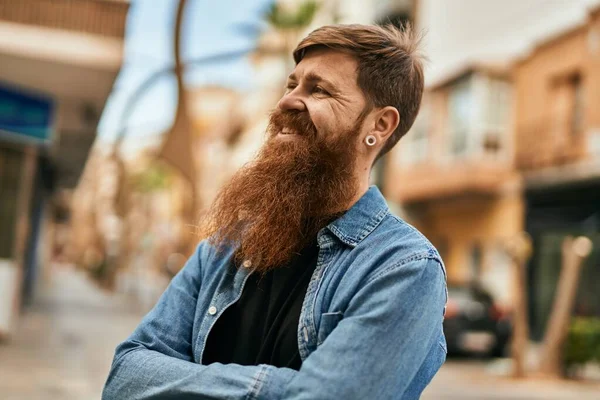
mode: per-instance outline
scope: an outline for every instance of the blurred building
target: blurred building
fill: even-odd
[[[236,110],[239,106],[242,97],[241,93],[234,90],[218,86],[206,86],[202,87],[192,88],[187,90],[190,117],[192,121],[194,136],[194,160],[197,173],[196,187],[200,188],[198,195],[198,208],[205,208],[211,203],[219,189],[229,175],[228,161],[228,150],[236,140],[240,130],[238,114]]]
[[[91,150],[76,189],[69,195],[69,207],[71,215],[65,230],[68,235],[67,245],[61,255],[63,261],[71,262],[92,271],[102,268],[106,263],[107,254],[111,254],[120,249],[113,249],[120,232],[119,211],[115,199],[119,193],[121,178],[120,160],[113,155],[110,149],[103,149],[95,145]]]
[[[328,23],[400,23],[409,21],[426,30],[425,52],[430,59],[426,72],[426,91],[420,113],[411,131],[392,152],[376,165],[372,181],[380,186],[393,208],[424,232],[439,249],[447,265],[450,285],[484,284],[498,301],[510,306],[513,294],[512,266],[503,249],[504,242],[525,229],[533,236],[535,251],[530,270],[531,316],[538,327],[544,323],[558,274],[560,242],[565,233],[584,233],[594,238],[598,233],[598,176],[600,88],[598,73],[598,0],[575,0],[562,3],[550,0],[506,1],[455,0],[449,3],[435,0],[371,0],[352,2],[322,0],[310,23],[291,29],[273,23],[259,35],[256,51],[249,57],[254,69],[255,89],[242,93],[219,87],[191,88],[186,95],[193,133],[197,207],[207,207],[222,184],[258,151],[264,140],[269,113],[282,95],[286,77],[294,66],[291,52],[296,43],[312,29]],[[158,187],[149,192],[130,187],[145,215],[124,217],[133,221],[128,243],[139,249],[143,230],[156,233],[166,226],[174,232],[193,228],[194,221],[185,220],[181,211],[189,196],[190,185],[178,181],[166,192]],[[84,210],[95,203],[104,223],[80,223],[82,229],[101,231],[106,254],[110,226],[118,231],[120,214],[112,200],[100,208],[97,198],[85,195]],[[597,313],[598,298],[588,295],[599,270],[587,267],[577,308],[583,313]],[[131,171],[146,168],[155,161],[143,157],[127,162]],[[277,2],[287,11],[299,7],[303,0],[282,0]],[[90,187],[95,185],[96,167],[90,167]],[[78,240],[96,241],[92,233],[78,236]],[[116,161],[108,156],[101,164],[107,169]]]
[[[402,204],[406,218],[414,224],[436,245],[447,265],[449,284],[468,285],[473,280],[497,280],[507,267],[499,255],[502,240],[521,231],[523,210],[520,189],[520,179],[514,164],[514,133],[511,122],[511,85],[508,71],[505,66],[472,65],[427,90],[420,113],[411,131],[390,155],[387,168],[386,194],[391,200]],[[511,290],[508,286],[495,285],[499,296]]]
[[[599,150],[600,111],[600,30],[598,26],[599,2],[594,0],[555,2],[543,0],[501,2],[462,0],[451,2],[420,0],[416,8],[416,25],[426,30],[425,51],[431,61],[426,71],[426,90],[421,111],[411,131],[389,155],[385,183],[386,195],[391,200],[402,204],[405,217],[423,231],[439,249],[447,265],[449,283],[456,286],[480,282],[501,302],[510,305],[514,288],[511,265],[502,248],[504,241],[524,229],[534,238],[534,256],[529,269],[532,324],[536,335],[545,326],[560,268],[560,243],[566,234],[586,234],[597,243],[600,230]],[[596,251],[584,269],[576,311],[581,314],[600,315],[600,299],[592,287],[598,278],[600,260]]]
[[[561,265],[560,244],[566,234],[589,236],[594,243],[594,250],[583,268],[575,310],[580,315],[600,317],[600,297],[596,286],[600,279],[600,6],[590,12],[585,21],[541,43],[527,56],[516,63],[514,71],[516,118],[516,163],[524,178],[523,196],[526,206],[525,225],[534,240],[534,255],[530,265],[530,290],[533,335],[540,337],[547,322]]]
[[[14,310],[31,296],[42,252],[40,237],[50,231],[48,222],[52,220],[49,203],[52,194],[63,189],[70,189],[76,185],[95,137],[98,120],[122,62],[125,24],[129,3],[123,0],[0,0],[0,186],[0,333],[6,333],[10,328]]]

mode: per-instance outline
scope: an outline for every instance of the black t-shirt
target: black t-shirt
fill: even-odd
[[[317,263],[318,249],[315,241],[298,255],[286,266],[274,269],[264,274],[254,273],[248,278],[239,301],[227,308],[217,321],[208,336],[202,363],[206,365],[216,362],[226,364],[231,363],[243,365],[251,365],[268,364],[277,367],[286,367],[298,370],[302,364],[298,348],[297,333],[301,309],[308,285]]]

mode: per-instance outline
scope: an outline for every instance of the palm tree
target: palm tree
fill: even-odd
[[[251,49],[234,51],[187,62],[182,62],[181,41],[182,41],[184,13],[188,0],[179,0],[176,11],[176,17],[173,31],[174,67],[167,67],[153,74],[132,94],[127,102],[121,117],[121,126],[115,146],[115,155],[120,157],[120,150],[126,131],[126,121],[139,98],[163,76],[174,73],[176,78],[177,86],[177,101],[176,112],[173,124],[166,134],[159,156],[178,171],[183,178],[189,183],[191,198],[184,212],[184,219],[192,223],[196,217],[195,213],[201,206],[198,202],[198,190],[197,173],[192,152],[192,124],[188,109],[188,100],[186,96],[184,80],[184,71],[187,66],[236,58],[248,53]],[[277,2],[273,3],[265,15],[265,19],[274,30],[284,38],[285,46],[281,50],[286,62],[286,69],[290,71],[293,67],[293,61],[290,56],[298,36],[312,21],[318,9],[318,3],[313,0],[303,1],[297,8],[291,10],[283,7]],[[120,162],[123,182],[127,181],[124,165]],[[127,197],[124,189],[121,197]],[[124,203],[128,203],[127,199],[123,199]]]
[[[266,21],[272,26],[280,30],[294,30],[298,32],[308,26],[312,21],[318,9],[318,5],[316,1],[312,0],[308,0],[299,4],[296,9],[287,9],[277,2],[273,3],[265,15]]]
[[[182,218],[192,225],[197,217],[196,212],[200,208],[198,190],[197,174],[194,161],[193,148],[193,129],[188,107],[188,98],[186,94],[184,80],[184,64],[182,60],[182,43],[184,10],[188,2],[187,0],[179,0],[177,7],[173,35],[173,43],[175,67],[175,74],[177,85],[177,103],[174,123],[167,133],[159,154],[160,158],[175,168],[188,184],[190,196],[184,208]],[[181,245],[185,252],[192,253],[195,240],[191,231],[183,233],[184,237],[180,238]]]
[[[172,126],[167,133],[166,137],[160,152],[160,157],[169,163],[181,173],[185,179],[189,181],[192,188],[195,188],[195,171],[192,152],[192,123],[189,114],[183,74],[184,68],[182,61],[181,50],[182,31],[184,11],[188,0],[180,0],[177,7],[173,36],[174,47],[175,72],[177,87],[177,102],[175,118]]]
[[[265,20],[270,26],[274,30],[283,38],[284,44],[282,51],[282,56],[285,61],[286,72],[293,70],[293,60],[290,56],[302,31],[308,27],[312,22],[319,8],[317,1],[311,0],[302,1],[296,8],[290,8],[283,6],[278,2],[274,2],[265,14]]]
[[[117,165],[118,175],[118,190],[115,199],[115,208],[123,223],[122,236],[123,245],[116,264],[110,274],[113,279],[117,269],[128,266],[132,249],[128,244],[131,230],[128,219],[131,207],[131,181],[120,151],[125,137],[126,129],[126,121],[137,101],[159,78],[166,74],[174,72],[176,77],[178,91],[176,113],[173,125],[168,131],[158,156],[177,170],[189,184],[191,195],[191,199],[184,211],[186,220],[193,221],[196,204],[196,191],[195,172],[192,153],[192,124],[188,113],[187,100],[183,79],[183,64],[181,60],[181,42],[183,18],[187,0],[180,0],[177,6],[173,35],[174,60],[175,64],[174,68],[166,68],[150,76],[133,94],[126,103],[121,119],[121,128],[114,146],[112,156]],[[190,247],[187,242],[191,242],[187,236],[181,240],[185,242],[184,249]]]

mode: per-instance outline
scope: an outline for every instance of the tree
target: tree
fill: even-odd
[[[177,101],[176,112],[173,124],[167,133],[159,155],[163,159],[175,168],[190,182],[190,186],[194,188],[195,179],[196,177],[192,151],[192,124],[188,108],[188,98],[186,94],[184,79],[184,66],[182,60],[182,55],[181,44],[183,32],[183,18],[187,0],[180,0],[177,8],[173,36],[173,42],[175,66],[175,73],[177,85]]]
[[[513,262],[515,268],[514,272],[516,289],[515,294],[515,302],[513,314],[513,333],[511,347],[511,353],[513,361],[513,376],[517,378],[524,377],[526,373],[525,364],[525,359],[529,337],[527,303],[527,291],[526,268],[527,264],[532,252],[532,244],[531,239],[527,233],[523,232],[507,243],[506,250]]]
[[[159,163],[153,162],[147,168],[131,177],[131,184],[132,188],[141,193],[150,193],[162,190],[168,188],[171,183],[171,176],[170,172],[163,164]]]
[[[581,236],[575,239],[567,235],[562,244],[562,261],[561,270],[554,299],[553,307],[543,340],[541,358],[537,371],[541,375],[558,378],[562,376],[563,349],[567,335],[577,291],[581,268],[585,259],[591,253],[592,243],[589,238]],[[513,360],[513,377],[522,377],[526,375],[525,357],[527,352],[529,339],[527,310],[528,306],[527,293],[526,266],[531,254],[531,240],[528,235],[523,233],[507,243],[506,250],[515,265],[516,287],[517,285],[513,322],[512,356]]]
[[[286,63],[286,71],[291,71],[293,68],[293,61],[291,54],[296,45],[299,36],[312,22],[319,8],[318,2],[312,0],[308,0],[301,3],[296,7],[287,7],[276,1],[271,6],[265,15],[265,21],[284,39],[284,46],[282,50],[282,54]]]
[[[287,8],[276,1],[272,4],[265,16],[266,21],[275,28],[282,31],[294,31],[298,32],[308,26],[312,21],[318,9],[317,1],[309,0],[300,3],[296,9]]]
[[[584,259],[590,255],[592,248],[592,243],[590,239],[582,236],[575,238],[568,236],[564,239],[562,246],[562,265],[552,310],[543,341],[542,350],[542,355],[539,372],[550,377],[562,377],[562,352],[570,323],[572,311],[576,297],[579,279]]]
[[[183,218],[191,224],[196,218],[196,211],[200,208],[198,192],[197,174],[194,161],[193,150],[192,122],[189,114],[188,103],[188,98],[186,94],[184,79],[184,64],[182,60],[182,45],[184,11],[188,0],[180,0],[177,7],[173,36],[173,42],[175,66],[175,72],[178,94],[175,118],[172,127],[168,131],[158,156],[175,168],[188,184],[190,196],[183,211]],[[180,241],[188,254],[192,252],[196,243],[193,233],[185,231]]]

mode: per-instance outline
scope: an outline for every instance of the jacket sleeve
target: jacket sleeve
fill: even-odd
[[[285,386],[285,391],[279,398],[299,400],[304,399],[418,399],[422,390],[430,381],[415,382],[425,376],[432,377],[445,361],[445,346],[443,342],[442,325],[446,294],[445,274],[441,265],[437,260],[424,258],[410,260],[386,268],[370,278],[353,298],[339,323],[319,347],[304,361],[300,370]],[[429,373],[416,375],[427,368]]]
[[[411,260],[389,266],[370,278],[352,299],[342,319],[325,340],[303,363],[300,371],[264,365],[248,366],[213,364],[206,366],[191,362],[190,342],[176,337],[154,338],[153,330],[168,332],[163,329],[156,329],[164,319],[156,318],[167,308],[183,313],[185,309],[195,309],[195,305],[179,301],[186,296],[172,287],[185,283],[183,278],[176,278],[159,303],[128,341],[119,346],[103,395],[103,399],[267,399],[400,399],[418,398],[421,390],[428,382],[414,383],[417,373],[425,367],[437,371],[444,359],[429,360],[430,352],[439,343],[445,298],[445,279],[441,266],[436,260],[425,258]],[[177,326],[191,332],[191,316],[181,314],[186,326]]]
[[[248,366],[213,364],[206,366],[194,363],[192,351],[192,331],[198,294],[202,284],[201,264],[208,261],[210,247],[203,241],[181,271],[176,275],[154,308],[142,321],[129,338],[117,347],[110,372],[102,394],[102,400],[131,399],[251,399],[260,394],[274,399],[283,389],[280,385],[285,385],[296,371],[284,368],[278,369],[268,365]],[[267,376],[276,377],[267,388],[263,383]]]

